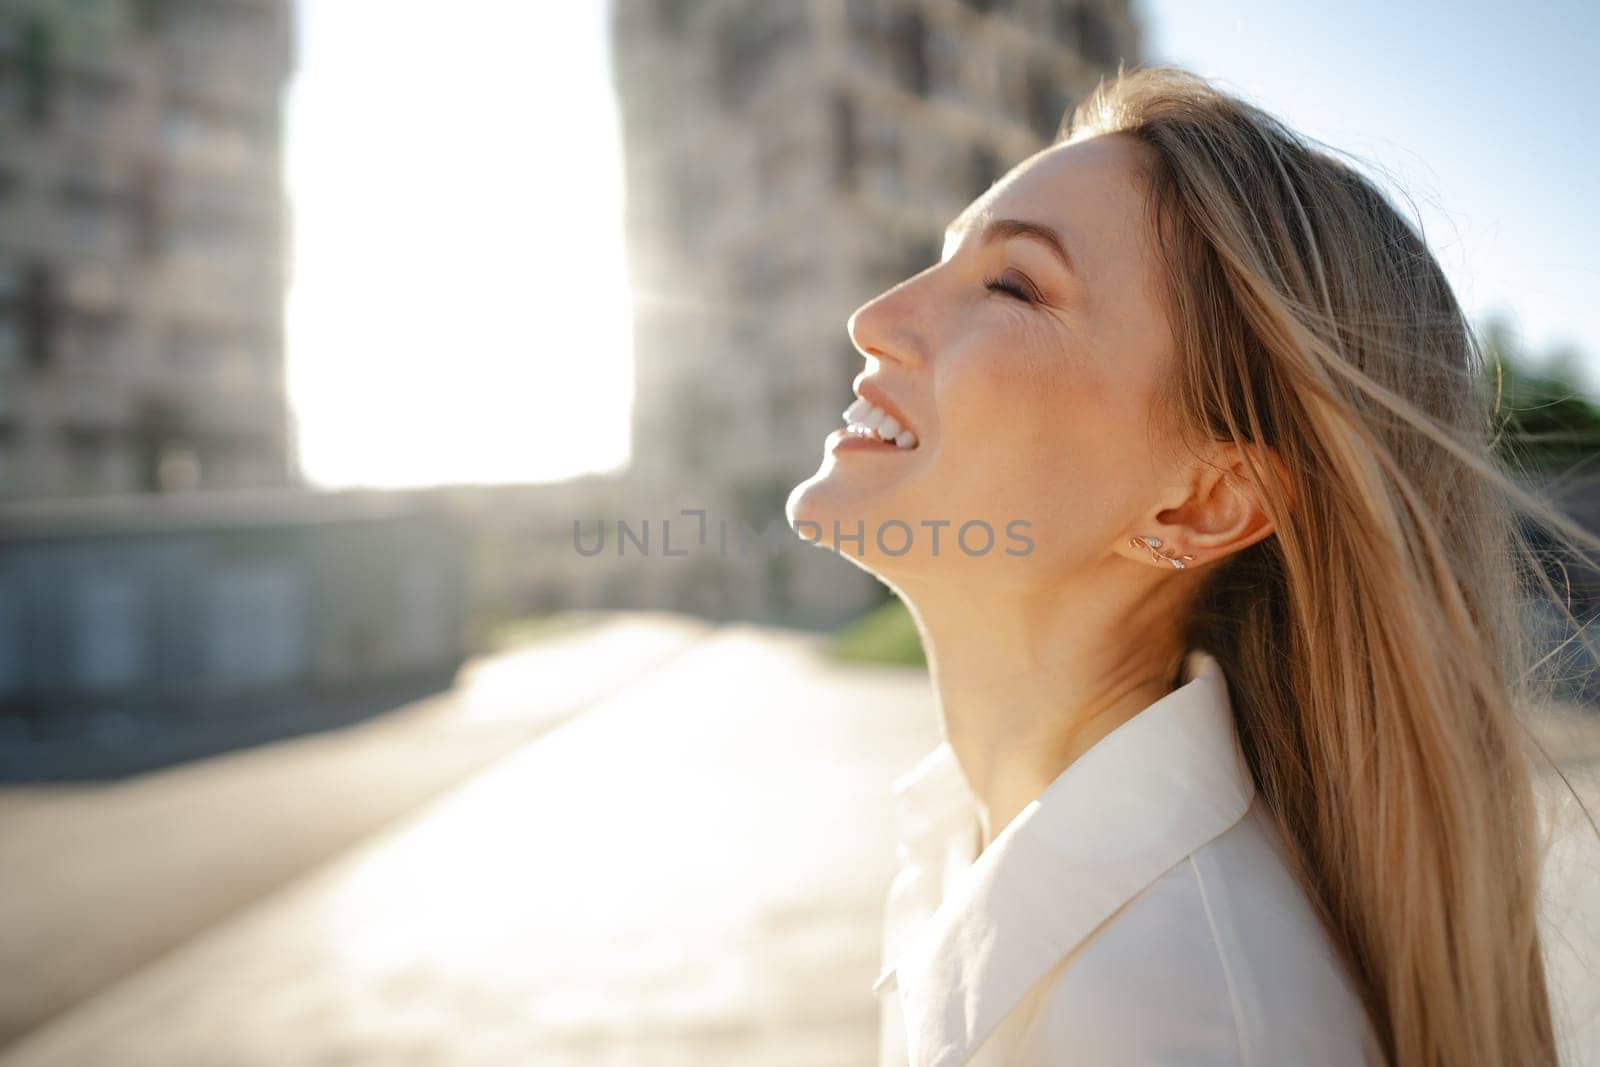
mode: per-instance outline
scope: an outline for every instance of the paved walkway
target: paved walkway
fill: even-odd
[[[893,860],[885,790],[889,778],[936,741],[927,681],[919,672],[825,665],[809,636],[725,627],[488,769],[462,788],[40,1029],[0,1057],[3,1065],[292,1065],[721,1064],[869,1064],[875,1052],[879,908]]]
[[[589,703],[456,788],[34,1031],[0,1056],[0,1067],[213,1067],[567,1065],[872,1065],[875,1055],[879,907],[893,863],[887,781],[936,742],[931,693],[921,671],[833,665],[820,657],[814,637],[743,626],[695,632],[628,671],[616,644],[586,659],[531,661],[502,673],[478,707],[517,720],[527,692],[567,687],[565,705]],[[448,758],[439,740],[414,742],[383,756],[352,750],[330,757],[320,787],[264,775],[238,792],[287,819],[267,840],[246,836],[244,853],[292,847],[294,826],[307,833],[417,764]],[[1565,997],[1587,1015],[1578,1063],[1600,1063],[1597,893],[1600,849],[1580,834],[1568,809],[1551,894],[1569,952],[1558,965]],[[215,879],[198,862],[181,877],[149,880],[179,901],[211,895]],[[59,925],[30,948],[44,965],[72,944]],[[128,920],[111,907],[78,940],[97,942]],[[167,827],[174,812],[151,807],[146,826]],[[132,856],[161,842],[142,829]],[[1594,764],[1568,768],[1592,786]],[[598,677],[610,690],[585,697]]]
[[[467,665],[453,690],[354,725],[242,750],[114,782],[0,788],[0,981],[0,1046],[347,850],[588,706],[705,637],[713,628],[680,615],[627,615]]]

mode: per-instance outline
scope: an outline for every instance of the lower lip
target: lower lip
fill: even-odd
[[[853,433],[846,429],[841,428],[834,431],[828,436],[826,444],[829,452],[910,452],[916,449],[902,449],[891,442],[886,442],[874,437]]]

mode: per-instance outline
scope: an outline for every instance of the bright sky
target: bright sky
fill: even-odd
[[[631,312],[623,265],[620,170],[602,2],[534,3],[523,0],[299,0],[300,56],[288,106],[288,168],[294,216],[294,276],[289,299],[289,374],[307,477],[324,486],[552,480],[625,464],[632,387]],[[1504,308],[1535,351],[1570,343],[1583,351],[1591,385],[1600,382],[1600,148],[1600,76],[1594,63],[1600,6],[1586,0],[1519,6],[1496,2],[1349,0],[1336,4],[1271,0],[1133,0],[1145,17],[1150,60],[1180,62],[1263,104],[1308,133],[1376,164],[1413,194],[1429,240],[1473,316]]]
[[[622,466],[627,460],[632,381],[631,312],[623,259],[620,165],[604,35],[604,4],[509,0],[299,0],[299,67],[287,103],[287,165],[293,216],[293,271],[288,310],[289,376],[307,478],[322,486],[544,481]]]
[[[1600,117],[1600,5],[1590,0],[1564,0],[1524,5],[1476,0],[1342,0],[1338,3],[1271,0],[1133,0],[1147,29],[1147,61],[1183,64],[1246,95],[1309,134],[1390,171],[1417,203],[1425,234],[1471,316],[1504,309],[1535,352],[1568,343],[1582,350],[1589,387],[1600,384]]]

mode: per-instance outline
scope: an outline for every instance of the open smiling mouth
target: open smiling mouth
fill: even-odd
[[[841,414],[850,433],[892,444],[901,449],[908,450],[916,448],[917,440],[915,433],[908,428],[902,428],[895,418],[863,398],[858,398]]]

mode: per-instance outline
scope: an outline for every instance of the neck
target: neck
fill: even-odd
[[[964,777],[977,800],[984,848],[1072,762],[1121,724],[1171,691],[1184,654],[1179,582],[1129,579],[1128,570],[1113,563],[1069,582],[1019,590],[995,582],[900,588],[921,632],[945,733]]]

